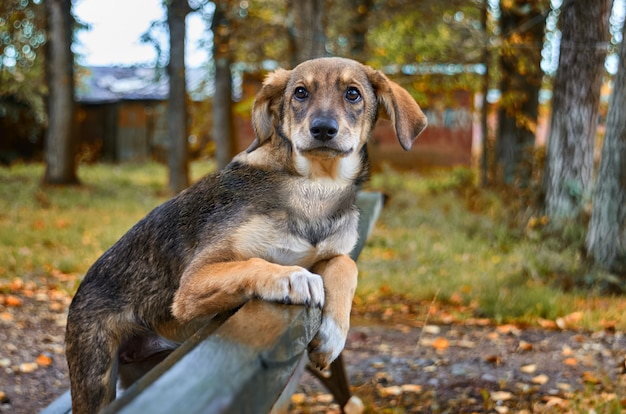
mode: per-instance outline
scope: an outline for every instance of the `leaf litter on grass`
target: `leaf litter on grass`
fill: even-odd
[[[524,239],[525,231],[510,231],[498,197],[475,190],[460,190],[456,178],[438,186],[435,179],[390,172],[374,176],[371,186],[390,194],[390,200],[360,259],[361,279],[354,306],[354,321],[346,353],[352,386],[370,412],[573,412],[584,411],[609,412],[621,404],[624,393],[624,340],[621,332],[626,328],[626,301],[622,298],[563,292],[549,284],[553,277],[575,271],[581,262],[575,250],[543,240],[541,219],[531,223],[532,237]],[[69,190],[39,190],[38,185],[42,167],[21,166],[0,172],[8,195],[0,201],[0,391],[11,412],[37,412],[45,402],[68,387],[63,350],[63,324],[69,298],[89,265],[134,222],[164,198],[164,168],[154,165],[140,166],[106,166],[81,166],[87,187]],[[338,408],[306,378],[302,384],[305,400],[332,411]],[[499,391],[513,394],[509,400],[493,400]],[[294,413],[309,410],[310,406],[294,404]],[[438,333],[428,333],[424,326],[438,326]],[[564,344],[570,347],[572,355],[563,355]],[[20,177],[10,180],[11,171]],[[526,367],[536,365],[533,373]]]

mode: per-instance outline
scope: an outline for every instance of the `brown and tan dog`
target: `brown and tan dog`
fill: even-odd
[[[409,94],[378,71],[349,59],[325,58],[304,62],[292,70],[277,70],[268,76],[254,102],[252,117],[256,138],[252,145],[218,174],[210,175],[152,211],[95,262],[80,285],[69,310],[66,338],[74,414],[96,413],[114,399],[118,364],[139,360],[164,350],[171,350],[216,314],[236,308],[251,298],[322,307],[322,326],[309,347],[309,358],[319,366],[326,366],[340,354],[348,331],[350,309],[357,282],[357,267],[348,255],[356,242],[358,213],[355,203],[356,192],[368,176],[369,165],[365,145],[377,119],[379,106],[390,116],[401,145],[407,150],[426,125],[426,117]]]

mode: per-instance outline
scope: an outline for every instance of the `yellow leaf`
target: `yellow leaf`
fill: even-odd
[[[531,382],[538,385],[542,385],[548,382],[549,381],[549,377],[543,373],[532,378]]]
[[[300,405],[305,403],[306,401],[306,394],[302,393],[295,393],[291,396],[291,400],[292,404],[296,405]]]

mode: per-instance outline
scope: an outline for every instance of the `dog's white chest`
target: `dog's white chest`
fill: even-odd
[[[313,242],[302,234],[288,230],[287,220],[271,219],[261,216],[256,216],[238,229],[235,235],[237,250],[240,256],[245,259],[255,257],[262,258],[273,263],[284,265],[297,265],[308,268],[318,261],[342,254],[348,254],[356,242],[356,228],[352,232],[351,227],[341,226],[341,231],[334,231],[319,240]]]

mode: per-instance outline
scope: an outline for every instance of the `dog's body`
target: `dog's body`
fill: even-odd
[[[173,348],[216,314],[237,308],[251,298],[323,307],[322,326],[309,347],[309,356],[318,366],[326,366],[342,351],[349,326],[349,315],[357,277],[356,264],[347,256],[357,241],[358,212],[355,203],[356,192],[368,175],[366,142],[376,121],[379,104],[390,115],[403,148],[408,149],[427,121],[410,95],[379,72],[353,61],[337,58],[326,58],[305,62],[291,71],[279,70],[269,75],[252,108],[256,141],[220,173],[206,177],[148,214],[113,246],[90,268],[70,307],[66,338],[74,414],[97,412],[114,398],[118,362],[133,362]]]

